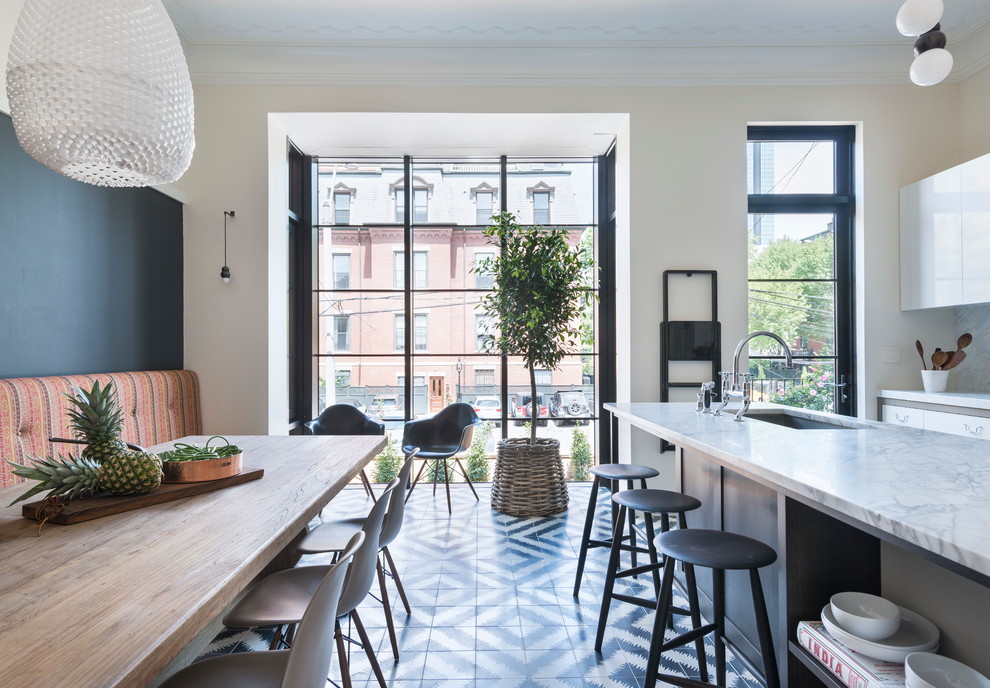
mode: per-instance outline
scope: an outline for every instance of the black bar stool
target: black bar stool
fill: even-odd
[[[586,515],[573,593],[573,597],[578,597],[588,549],[592,547],[611,547],[611,539],[603,540],[592,539],[591,535],[597,504],[597,499],[601,481],[605,479],[607,488],[614,493],[619,486],[617,481],[626,480],[628,488],[633,488],[633,480],[640,480],[640,488],[646,488],[646,479],[658,476],[660,471],[650,467],[635,464],[614,463],[597,465],[591,468],[590,472],[594,475],[588,509]],[[631,542],[635,542],[635,532],[633,526],[633,514],[630,514],[629,535]],[[613,504],[613,527],[616,520],[616,512]],[[633,555],[635,563],[635,553]]]
[[[762,672],[740,653],[736,653],[737,658],[768,688],[780,688],[779,678],[765,599],[758,570],[773,563],[777,557],[776,552],[766,544],[746,536],[714,530],[692,529],[661,533],[656,539],[656,546],[669,562],[681,561],[693,579],[694,565],[713,569],[713,623],[700,627],[696,623],[691,630],[664,643],[664,628],[671,604],[675,566],[665,566],[653,629],[645,686],[652,688],[658,679],[680,686],[710,688],[707,679],[706,659],[703,648],[697,650],[702,682],[671,674],[658,674],[662,652],[687,644],[713,631],[715,643],[716,684],[726,687],[725,644],[725,603],[724,574],[726,570],[748,570],[763,666]]]
[[[612,541],[596,637],[595,649],[600,654],[611,603],[613,599],[656,610],[661,587],[659,571],[667,560],[659,561],[654,536],[653,513],[661,516],[661,534],[670,531],[670,514],[677,514],[679,528],[687,529],[686,513],[701,507],[702,503],[694,497],[677,492],[657,489],[631,489],[616,492],[611,499],[619,508],[614,535]],[[616,579],[629,577],[650,571],[653,577],[654,593],[649,600],[614,592]],[[637,547],[634,542],[624,545],[621,534],[627,510],[631,516],[635,511],[643,512],[647,548]],[[700,614],[693,570],[686,573],[689,610],[673,607],[670,611],[691,616],[694,627],[700,626]],[[637,566],[634,558],[630,569],[619,569],[621,551],[647,553],[651,563]],[[703,654],[703,638],[697,641],[697,650]]]

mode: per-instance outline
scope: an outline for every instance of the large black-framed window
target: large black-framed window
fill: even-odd
[[[753,339],[750,348],[750,372],[754,374],[754,398],[849,415],[855,415],[855,347],[854,228],[855,206],[853,169],[855,134],[854,126],[808,126],[750,126],[748,132],[749,331],[768,330],[779,333],[790,345],[798,364],[795,370],[785,370],[775,344],[769,339]]]
[[[314,204],[312,278],[315,311],[311,331],[299,339],[314,342],[309,359],[315,395],[308,415],[313,418],[331,401],[345,400],[382,417],[391,432],[400,432],[403,421],[429,414],[456,400],[470,403],[496,395],[501,401],[499,417],[485,418],[499,424],[501,436],[522,435],[524,419],[514,415],[516,393],[528,388],[528,380],[516,380],[523,371],[521,361],[478,348],[490,317],[476,303],[492,285],[490,275],[472,271],[485,257],[499,251],[484,238],[482,217],[501,210],[514,211],[522,224],[536,224],[530,190],[553,188],[554,224],[569,229],[575,248],[590,260],[585,292],[599,293],[603,255],[611,255],[615,247],[604,245],[600,235],[602,158],[404,158],[311,159],[315,199],[327,196],[323,189],[346,185],[352,197],[346,225],[328,204],[319,216]],[[581,429],[595,447],[602,402],[615,398],[601,395],[603,380],[614,380],[614,357],[602,362],[599,352],[605,336],[614,338],[614,293],[601,293],[597,301],[591,298],[582,322],[583,345],[556,370],[542,372],[540,425],[550,424],[552,431],[570,436],[573,426]],[[580,391],[588,397],[590,413],[578,419],[559,420],[550,414],[550,404],[560,391]],[[429,190],[429,215],[402,212],[397,223],[395,208],[418,207],[413,197],[417,189]],[[349,350],[341,350],[339,324],[346,319]],[[345,286],[342,267],[344,254],[350,257],[350,274]],[[479,192],[485,208],[478,210]]]

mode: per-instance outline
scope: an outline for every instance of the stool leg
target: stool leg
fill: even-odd
[[[661,513],[661,533],[669,532],[670,527],[669,514],[665,513]],[[667,627],[674,631],[674,616],[672,613],[667,620]],[[664,565],[666,568],[667,559],[666,555],[664,555],[663,560]]]
[[[612,595],[619,562],[626,507],[620,506],[612,541],[606,577],[605,586],[603,593],[598,626],[596,636],[595,649],[600,655]]]
[[[644,512],[645,528],[649,553],[650,562],[653,567],[651,571],[654,585],[654,594],[659,599],[660,585],[660,579],[658,557],[655,542],[655,533],[652,514],[648,512]],[[662,516],[666,519],[666,513]]]
[[[689,604],[689,608],[692,624],[692,628],[701,628],[701,623],[700,608],[696,581],[695,570],[693,564],[685,564],[685,577]],[[707,658],[705,649],[704,638],[702,637],[695,642],[695,646],[699,667],[700,681],[708,683]]]
[[[635,514],[637,513],[632,509],[628,509],[628,518],[629,522],[628,526],[630,546],[634,548],[636,547]],[[636,568],[637,564],[637,552],[633,549],[631,551],[631,562],[632,568]],[[633,489],[633,480],[627,480],[627,489]],[[634,574],[633,579],[638,578],[638,574]]]
[[[665,639],[665,631],[672,604],[672,591],[674,575],[673,559],[666,558],[670,565],[663,566],[663,577],[660,594],[657,603],[657,608],[652,631],[650,650],[647,662],[645,684],[646,688],[653,688],[656,684],[658,676],[660,660]]]
[[[578,597],[588,549],[589,542],[597,505],[597,498],[600,481],[599,476],[595,475],[591,488],[591,494],[587,511],[582,538],[573,593],[573,597]]]
[[[770,626],[767,613],[765,600],[758,569],[750,569],[750,578],[760,646],[764,669],[766,688],[779,688],[779,678]]]
[[[726,686],[726,670],[725,647],[723,640],[725,632],[725,613],[724,584],[725,572],[721,569],[712,569],[713,581],[713,611],[715,628],[714,635],[715,648],[716,680],[717,685]]]

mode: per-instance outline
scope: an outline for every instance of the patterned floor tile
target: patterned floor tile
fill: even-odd
[[[595,653],[594,644],[608,557],[607,548],[589,549],[578,599],[572,595],[590,484],[570,484],[571,502],[567,511],[554,517],[532,519],[502,515],[489,509],[489,485],[478,485],[481,501],[476,502],[464,485],[452,486],[453,515],[447,513],[443,492],[432,498],[429,485],[422,484],[407,509],[402,532],[390,546],[413,612],[407,617],[393,583],[388,583],[401,659],[394,664],[381,603],[369,596],[358,608],[390,688],[643,688],[653,620],[653,611],[613,600],[601,654]],[[267,649],[273,629],[252,630],[223,630],[202,656]],[[323,512],[326,521],[367,511],[372,504],[360,489],[347,489]],[[693,646],[664,652],[661,672],[693,677],[699,676]],[[363,649],[350,644],[348,652],[353,688],[379,688]],[[648,598],[654,593],[650,575],[618,580],[615,590]],[[759,684],[729,655],[728,688],[759,688]],[[608,492],[601,490],[596,511],[595,537],[608,538],[610,514]],[[326,554],[303,558],[302,566],[327,561]],[[713,668],[714,645],[706,639],[706,653]],[[340,684],[336,655],[329,676]],[[677,617],[677,628],[690,628],[689,618]]]

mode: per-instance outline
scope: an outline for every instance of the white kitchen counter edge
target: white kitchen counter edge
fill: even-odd
[[[959,407],[963,409],[977,409],[990,410],[990,394],[978,393],[954,392],[932,393],[914,390],[878,390],[876,394],[879,398]]]
[[[719,417],[695,413],[693,403],[605,403],[605,409],[633,425],[677,444],[709,454],[727,465],[779,489],[821,505],[986,576],[990,576],[990,461],[984,441],[867,421],[856,421],[862,429],[796,430],[750,419],[743,423],[735,423],[731,414]],[[800,412],[813,417],[819,414]]]

